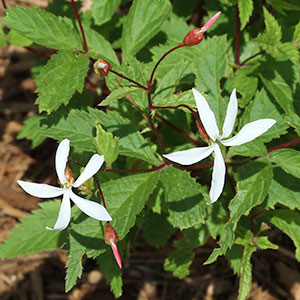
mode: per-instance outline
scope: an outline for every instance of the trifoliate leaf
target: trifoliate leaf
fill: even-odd
[[[22,219],[21,218],[21,223],[11,230],[10,235],[0,246],[0,258],[11,258],[48,250],[54,250],[63,245],[66,240],[66,231],[50,231],[46,229],[46,226],[50,226],[56,222],[61,200],[56,200],[54,201],[50,201],[39,203],[40,209],[33,210],[31,214]]]
[[[195,182],[195,180],[190,177],[189,173],[172,167],[168,167],[162,172],[161,179],[164,188],[165,196],[165,200],[168,210],[169,215],[168,220],[176,228],[184,229],[192,227],[203,222],[206,214],[205,203],[208,202],[208,197],[206,189],[199,184]]]
[[[114,137],[112,133],[107,133],[101,126],[99,122],[96,122],[95,127],[96,125],[96,136],[94,140],[94,141],[97,151],[100,155],[104,155],[105,161],[107,165],[107,166],[111,166],[113,162],[117,159],[119,152],[119,139],[118,137]]]
[[[45,67],[36,78],[37,87],[36,91],[39,95],[35,103],[39,105],[39,112],[44,111],[51,112],[59,108],[60,105],[68,103],[73,94],[77,91],[81,93],[83,89],[85,79],[89,65],[89,57],[79,54],[76,57],[72,52],[66,51],[59,51],[58,53],[52,56]]]
[[[238,0],[239,18],[240,16],[241,24],[241,29],[242,31],[247,24],[252,14],[253,10],[253,0]]]
[[[135,0],[130,8],[129,12],[125,20],[123,25],[122,42],[122,48],[124,52],[128,56],[136,54],[161,28],[162,23],[165,21],[171,12],[172,7],[169,0],[154,0],[150,1],[140,0]]]
[[[287,149],[282,149],[276,150],[270,153],[270,160],[274,162],[279,166],[286,172],[298,178],[300,178],[300,152],[296,150],[292,149],[289,149],[285,148]]]
[[[38,44],[51,48],[58,49],[71,49],[69,50],[77,49],[82,50],[82,45],[81,40],[70,19],[58,17],[53,14],[32,6],[33,7],[25,7],[17,6],[6,9],[6,17],[3,19],[6,25],[17,32],[21,35]]]
[[[110,20],[112,16],[115,12],[121,2],[121,0],[93,0],[92,6],[91,8],[93,17],[96,25],[101,25],[105,23]]]

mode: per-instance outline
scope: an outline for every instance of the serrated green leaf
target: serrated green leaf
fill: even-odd
[[[3,29],[2,24],[2,19],[0,19],[0,46],[6,46],[7,44],[7,37]]]
[[[54,250],[61,246],[66,240],[66,231],[48,231],[45,226],[49,226],[56,221],[60,205],[61,200],[56,200],[54,201],[47,201],[38,204],[42,209],[33,210],[31,215],[26,216],[25,218],[21,219],[21,223],[11,230],[10,235],[0,246],[0,258],[11,258],[48,250]]]
[[[275,204],[279,203],[292,210],[296,208],[300,210],[300,201],[299,203],[300,195],[300,188],[299,179],[295,178],[295,177],[285,173],[281,168],[277,167],[273,169],[274,177],[271,183],[268,200],[268,207],[274,208]]]
[[[96,31],[85,25],[83,25],[84,30],[87,44],[88,48],[88,54],[95,59],[99,59],[101,58],[107,61],[113,66],[117,66],[120,64],[115,52],[112,47],[110,43],[100,34]]]
[[[218,123],[220,125],[223,118],[226,110],[226,106],[224,101],[221,96],[220,81],[223,76],[224,76],[226,68],[226,36],[224,35],[222,36],[215,36],[210,39],[206,39],[205,42],[201,43],[197,49],[198,54],[195,58],[194,69],[196,77],[196,88],[205,91],[208,95],[207,99],[209,104],[215,115]]]
[[[292,127],[295,128],[295,129],[299,137],[300,135],[300,117],[295,113],[291,113],[284,115],[283,120]]]
[[[230,147],[229,151],[228,152],[228,156],[232,156],[236,155],[253,157],[258,156],[266,156],[267,154],[267,150],[263,142],[259,140],[255,140],[248,143],[238,146]]]
[[[173,235],[176,230],[172,226],[167,219],[167,215],[165,214],[158,214],[150,212],[147,217],[143,225],[143,235],[147,242],[152,245],[155,246],[161,246],[165,245],[171,236]]]
[[[160,29],[163,22],[164,22],[171,12],[172,7],[169,0],[135,0],[130,8],[129,12],[125,20],[123,25],[122,42],[122,47],[124,52],[128,56],[136,54]]]
[[[299,62],[299,51],[297,46],[292,43],[288,42],[284,43],[282,43],[278,45],[278,49],[279,53],[277,57],[278,57],[279,60],[283,60],[287,58],[294,64],[297,66],[298,66]]]
[[[32,148],[34,148],[40,145],[46,138],[46,137],[43,132],[44,131],[40,129],[40,121],[46,118],[44,117],[46,116],[36,115],[33,117],[28,119],[24,122],[24,126],[20,132],[17,137],[17,139],[21,139],[25,138],[32,141]]]
[[[141,92],[145,93],[146,92],[142,89],[138,87],[124,87],[122,88],[116,89],[111,92],[99,105],[100,106],[107,106],[111,104],[113,102],[117,100],[127,96],[132,94],[130,93]]]
[[[253,0],[238,0],[238,3],[239,15],[241,22],[241,30],[243,30],[247,24],[252,14],[253,10]]]
[[[182,241],[176,241],[175,245],[176,245],[177,250],[176,250],[169,255],[166,259],[164,265],[164,269],[173,273],[173,275],[181,279],[186,277],[189,273],[190,272],[189,268],[191,264],[194,257],[194,254],[191,247],[188,246],[184,240],[180,240]]]
[[[282,114],[278,110],[272,102],[263,88],[261,91],[257,92],[255,98],[246,109],[243,115],[241,122],[241,127],[253,121],[260,119],[269,118],[277,120],[276,124],[260,137],[255,140],[263,142],[269,142],[273,139],[278,137],[286,133],[287,126],[283,122]]]
[[[8,34],[7,35],[7,39],[10,44],[18,46],[24,47],[28,46],[32,44],[32,41],[21,35],[14,30],[10,30]]]
[[[110,285],[110,288],[116,298],[120,297],[122,294],[122,287],[123,283],[122,278],[122,272],[115,261],[115,259],[113,255],[111,250],[110,249],[96,259],[101,271],[105,276],[106,280]]]
[[[283,14],[284,14],[284,10],[290,10],[295,11],[300,10],[300,6],[298,0],[289,0],[291,1],[283,0],[267,0],[267,3],[273,7],[278,11]]]
[[[287,149],[282,149],[276,150],[270,153],[270,160],[274,162],[279,166],[286,172],[298,178],[300,178],[300,152],[296,150],[292,149],[289,149],[285,148]]]
[[[81,40],[70,19],[58,17],[53,14],[32,6],[33,7],[25,7],[18,6],[14,7],[11,7],[5,10],[6,16],[4,19],[5,24],[10,28],[14,30],[23,36],[36,43],[50,48],[59,49],[77,49],[82,50],[82,45]]]
[[[94,20],[96,25],[101,25],[105,23],[110,20],[112,16],[115,12],[121,2],[121,0],[93,0],[92,6],[91,9]]]
[[[241,266],[240,275],[240,279],[239,292],[238,299],[240,300],[246,300],[250,292],[252,284],[252,265],[250,260],[253,252],[257,249],[253,246],[247,245],[244,249]]]
[[[278,249],[278,246],[272,243],[268,240],[268,237],[264,236],[258,236],[260,237],[256,237],[255,240],[256,246],[260,249],[264,250],[269,249]]]
[[[205,202],[208,202],[208,197],[206,189],[205,189],[195,182],[195,180],[190,177],[189,173],[172,167],[169,167],[163,171],[161,177],[161,181],[163,185],[165,194],[165,201],[168,208],[169,216],[168,221],[175,227],[182,229],[189,228],[198,224],[203,223],[206,215]]]
[[[96,122],[95,127],[96,125],[96,136],[94,139],[94,143],[96,147],[97,151],[100,155],[104,155],[107,166],[111,166],[113,162],[117,159],[119,152],[119,138],[112,135],[112,133],[107,133],[101,126],[99,122]]]
[[[40,112],[44,111],[51,112],[59,108],[60,105],[68,103],[75,91],[82,92],[86,75],[89,67],[89,57],[80,54],[76,57],[72,52],[66,51],[59,51],[58,53],[52,56],[45,67],[36,78],[37,87],[36,91],[39,95],[35,103],[39,105],[39,110]]]
[[[226,254],[226,258],[228,261],[234,273],[240,276],[240,272],[242,263],[243,252],[244,248],[242,245],[238,244],[233,244],[233,245]]]
[[[170,97],[169,98],[161,99],[161,101],[156,105],[163,106],[177,106],[183,104],[195,109],[197,108],[197,106],[193,95],[192,90],[188,90],[178,95],[174,94]],[[189,110],[183,107],[181,107],[179,108],[185,111],[188,112]]]
[[[300,224],[300,216],[298,212],[289,210],[287,209],[283,209],[279,210],[268,212],[266,216],[272,224],[281,230],[290,237],[293,241],[296,247],[296,257],[299,262],[300,260],[300,240],[299,236]]]
[[[292,41],[298,46],[299,46],[300,40],[300,19],[299,21],[295,28],[293,36],[293,40]]]
[[[136,216],[141,212],[146,202],[156,186],[160,172],[154,172],[132,175],[109,181],[102,184],[102,188],[105,200],[106,200],[108,210],[113,220],[112,225],[118,234],[121,241],[135,223]]]

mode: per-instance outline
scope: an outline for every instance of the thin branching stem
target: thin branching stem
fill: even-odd
[[[5,10],[6,8],[7,10],[7,6],[5,0],[2,0],[2,4]]]
[[[104,207],[107,208],[106,205],[103,193],[98,180],[96,176],[94,175],[93,177],[94,179],[100,194],[100,197],[102,201]]]
[[[24,47],[24,48],[33,53],[39,56],[47,59],[48,61],[50,58],[50,56],[44,53],[40,52],[33,48],[29,47]]]
[[[120,77],[127,80],[128,81],[132,83],[145,90],[146,92],[148,89],[148,88],[137,82],[136,81],[131,79],[124,75],[114,70],[110,69],[110,73],[111,72]]]
[[[282,144],[271,148],[267,150],[268,152],[269,153],[276,150],[288,147],[294,145],[295,145],[300,143],[300,139],[298,139],[285,143]]]

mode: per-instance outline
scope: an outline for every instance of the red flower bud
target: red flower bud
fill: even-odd
[[[72,184],[76,181],[75,180],[71,169],[67,164],[66,166],[65,173],[65,177],[68,182]]]
[[[184,45],[187,46],[192,46],[200,43],[203,39],[204,34],[207,30],[217,19],[221,13],[222,12],[219,12],[216,14],[211,18],[209,20],[202,28],[195,28],[190,31],[185,37],[183,41]]]
[[[114,256],[118,265],[120,269],[122,268],[122,264],[119,252],[116,243],[117,245],[118,239],[118,235],[112,226],[111,226],[108,222],[104,232],[104,242],[111,246]]]
[[[100,59],[96,61],[93,66],[94,68],[95,73],[98,74],[105,75],[103,76],[107,75],[110,70],[110,64],[106,61],[104,59]]]

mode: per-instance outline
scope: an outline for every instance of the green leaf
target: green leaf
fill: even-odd
[[[238,244],[233,244],[233,245],[226,254],[226,258],[228,261],[234,273],[240,276],[240,272],[242,264],[243,251],[244,247],[242,245]]]
[[[161,179],[164,188],[165,196],[165,201],[168,208],[169,216],[168,221],[175,227],[182,229],[190,228],[200,223],[203,223],[206,215],[205,202],[208,202],[208,197],[206,189],[199,184],[197,184],[195,180],[190,177],[189,173],[172,167],[168,167],[162,172]]]
[[[295,43],[299,48],[300,42],[300,19],[297,25],[296,24],[295,30],[293,36],[293,41],[292,39],[293,43]]]
[[[99,256],[96,260],[100,268],[100,271],[105,275],[106,281],[110,284],[110,288],[116,298],[120,297],[122,294],[122,287],[123,283],[122,278],[122,272],[115,261],[115,259],[112,253],[111,249],[109,249],[103,254]]]
[[[119,152],[119,138],[112,135],[112,133],[107,133],[101,126],[99,122],[96,122],[95,127],[96,125],[96,130],[97,132],[94,141],[97,151],[100,155],[104,155],[107,166],[111,166],[113,162],[117,159]]]
[[[247,24],[252,14],[253,10],[253,0],[238,0],[239,18],[240,16],[241,24],[241,30],[243,30]]]
[[[66,231],[50,231],[45,228],[56,222],[61,200],[56,200],[54,201],[47,201],[38,204],[42,209],[33,210],[31,215],[26,216],[25,218],[21,219],[21,223],[11,230],[10,235],[0,246],[0,258],[11,258],[48,250],[54,250],[61,246],[66,241]]]
[[[300,216],[298,212],[289,210],[287,209],[283,209],[279,210],[268,212],[266,216],[272,224],[281,230],[290,237],[293,241],[296,247],[296,257],[299,262],[300,260],[300,240],[299,236],[300,224]]]
[[[21,35],[36,43],[50,48],[59,49],[77,49],[82,50],[82,45],[81,40],[70,19],[58,17],[53,14],[32,6],[33,7],[25,7],[17,6],[15,7],[11,7],[5,10],[6,14],[4,21],[9,28],[14,30]]]
[[[91,9],[94,20],[96,25],[101,25],[105,23],[110,20],[112,16],[115,12],[121,2],[121,0],[93,0],[92,6]]]
[[[130,93],[141,92],[145,93],[146,92],[142,89],[138,87],[124,87],[122,88],[116,89],[111,92],[99,105],[102,106],[107,106],[111,104],[113,102],[117,100],[127,96],[132,94]]]
[[[32,41],[21,35],[14,30],[10,30],[8,34],[7,35],[7,39],[10,44],[18,46],[24,47],[28,46],[32,44]]]
[[[236,155],[253,157],[258,156],[266,156],[267,154],[267,150],[263,142],[257,139],[253,141],[239,146],[230,147],[228,154],[229,157]]]
[[[68,103],[75,91],[82,92],[86,75],[89,67],[89,57],[80,54],[76,57],[72,52],[66,51],[59,51],[58,53],[52,56],[45,67],[36,78],[37,87],[36,91],[39,95],[35,103],[39,105],[39,112],[44,111],[51,112],[59,108],[60,105]]]
[[[2,24],[2,19],[0,19],[0,46],[7,46],[7,37],[3,29]]]
[[[246,124],[259,119],[269,118],[274,119],[278,122],[274,125],[266,132],[263,135],[256,139],[256,141],[265,142],[270,142],[272,139],[277,138],[282,135],[287,133],[287,127],[283,121],[282,115],[275,106],[270,99],[264,89],[260,90],[262,91],[257,92],[254,100],[247,107],[243,115],[241,122],[241,126],[247,125]]]
[[[173,275],[181,279],[186,277],[190,272],[189,268],[191,264],[194,257],[194,254],[191,247],[187,244],[185,240],[181,240],[179,241],[175,241],[174,244],[177,249],[177,250],[171,253],[166,259],[164,265],[165,270],[170,271],[174,274]]]
[[[270,249],[278,249],[278,246],[272,243],[268,240],[268,237],[264,236],[258,236],[260,237],[256,237],[255,240],[256,247],[263,250]]]
[[[300,135],[300,117],[295,113],[288,113],[290,114],[286,114],[283,118],[286,123],[290,126],[294,128],[296,128],[295,129],[299,137]]]
[[[121,241],[128,232],[132,226],[134,226],[136,217],[142,210],[146,202],[156,186],[160,172],[154,172],[132,175],[109,181],[102,184],[102,188],[105,200],[106,200],[108,210],[113,220],[112,225],[118,234]]]
[[[287,149],[282,149],[276,150],[270,153],[270,159],[283,169],[286,172],[298,178],[300,178],[300,152],[296,150],[292,149],[289,149],[285,148]]]
[[[46,116],[36,115],[35,116],[28,119],[24,122],[24,126],[20,132],[17,137],[17,139],[21,139],[25,138],[32,141],[32,148],[34,148],[40,145],[46,138],[46,137],[43,132],[44,131],[40,129],[40,121],[46,118],[44,117]]]
[[[87,44],[88,48],[88,54],[92,57],[96,59],[100,59],[101,58],[107,61],[114,66],[118,66],[120,64],[115,52],[112,47],[110,43],[100,34],[96,31],[87,26],[83,25],[84,30]]]
[[[174,233],[176,231],[167,219],[167,215],[165,214],[158,214],[150,212],[147,217],[144,224],[143,225],[143,235],[147,242],[152,245],[155,246],[162,246],[166,244],[169,239]]]
[[[135,54],[146,45],[146,44],[155,34],[159,32],[162,24],[164,22],[171,12],[172,7],[169,0],[153,0],[149,1],[141,0],[135,0],[130,8],[129,12],[125,20],[123,25],[122,42],[122,47],[125,54],[129,56]]]
[[[197,108],[195,100],[193,94],[192,90],[188,90],[178,95],[174,94],[170,97],[169,98],[161,99],[159,103],[158,103],[155,105],[162,106],[176,106],[181,105],[183,104],[195,109]],[[180,109],[182,109],[187,112],[189,112],[189,110],[183,107],[180,107]]]
[[[300,6],[298,1],[297,3],[297,0],[267,0],[267,3],[273,7],[278,11],[283,14],[284,14],[284,10],[290,10],[295,11],[300,10]]]
[[[215,36],[211,39],[207,39],[197,47],[198,53],[195,58],[194,69],[196,77],[196,88],[204,91],[208,93],[207,100],[216,117],[219,126],[224,116],[224,112],[226,111],[226,106],[224,101],[221,96],[220,79],[225,75],[226,67],[226,36],[225,35],[221,36]]]
[[[250,260],[252,255],[252,253],[256,251],[256,247],[249,245],[247,245],[244,249],[241,266],[240,275],[240,279],[239,292],[238,299],[240,300],[246,300],[250,292],[252,284],[252,265]]]
[[[279,203],[292,210],[296,208],[300,210],[300,201],[299,203],[300,195],[300,190],[299,179],[296,178],[286,173],[278,167],[273,169],[274,177],[271,183],[268,200],[268,207],[274,208],[275,204]]]

